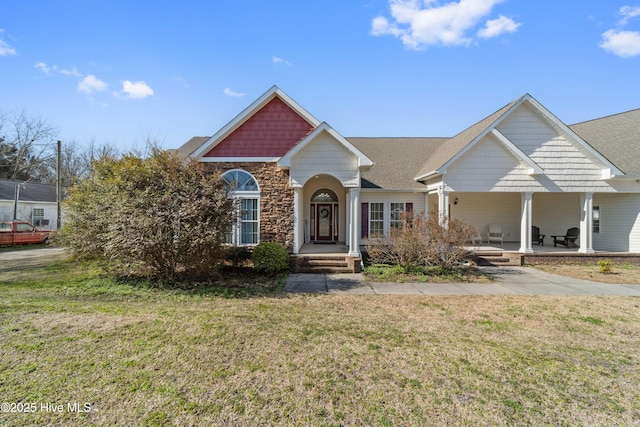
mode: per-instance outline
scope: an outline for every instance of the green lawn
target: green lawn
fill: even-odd
[[[175,291],[121,283],[103,277],[95,265],[59,262],[18,272],[0,264],[0,402],[36,403],[36,413],[0,412],[0,425],[365,425],[382,426],[413,425],[640,425],[640,298],[595,297],[365,296],[310,296],[270,294],[233,298],[205,290]],[[82,409],[91,408],[86,414],[69,411],[68,402]],[[51,412],[58,405],[63,405],[63,412]]]

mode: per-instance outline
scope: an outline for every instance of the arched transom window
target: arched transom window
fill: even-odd
[[[315,192],[312,197],[311,202],[315,203],[319,202],[320,203],[337,203],[338,199],[335,193],[328,189],[322,189]]]
[[[229,191],[229,195],[236,201],[235,205],[237,210],[236,215],[236,220],[227,234],[226,239],[227,242],[235,245],[254,245],[259,243],[260,196],[258,183],[254,177],[246,171],[240,170],[231,170],[223,174],[222,178],[225,182]]]
[[[222,178],[224,179],[230,191],[259,191],[257,182],[253,176],[247,172],[242,170],[232,170],[223,174]]]

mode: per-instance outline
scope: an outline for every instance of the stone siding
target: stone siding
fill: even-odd
[[[220,163],[206,163],[205,167],[211,172],[224,172],[235,169],[240,169],[252,174],[257,181],[260,191],[260,242],[272,241],[277,242],[285,246],[289,252],[293,252],[294,236],[294,191],[289,186],[289,171],[277,169],[276,163],[262,162],[222,162]]]

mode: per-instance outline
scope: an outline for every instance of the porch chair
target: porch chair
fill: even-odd
[[[535,243],[542,246],[544,245],[544,237],[546,237],[546,235],[542,234],[540,234],[540,228],[536,226],[532,226],[532,243]]]
[[[554,248],[559,244],[566,246],[567,248],[574,247],[578,247],[576,241],[580,236],[580,228],[574,227],[567,230],[566,234],[563,236],[558,236],[552,235],[554,243]]]
[[[490,224],[489,227],[488,239],[488,243],[491,243],[493,241],[499,242],[504,245],[502,229],[501,225],[497,224]]]
[[[470,239],[472,244],[476,246],[483,244],[482,243],[482,237],[480,233],[478,232],[476,232]]]

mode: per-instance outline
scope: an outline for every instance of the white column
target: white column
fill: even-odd
[[[580,243],[579,252],[584,253],[595,253],[592,246],[593,232],[593,193],[586,193],[581,196],[581,209],[582,207],[580,226]]]
[[[532,196],[531,192],[521,193],[521,238],[521,244],[519,252],[524,253],[533,253],[532,244]]]
[[[439,219],[440,223],[448,222],[449,212],[449,192],[444,191],[444,187],[439,187],[438,192],[438,203]]]
[[[359,245],[360,215],[360,207],[359,188],[350,188],[349,193],[350,218],[349,225],[349,257],[360,257]]]
[[[424,196],[424,217],[427,218],[429,217],[429,194],[427,191]]]
[[[294,232],[293,253],[298,254],[301,247],[304,242],[304,223],[301,219],[303,210],[301,205],[302,195],[302,188],[294,187],[294,201],[293,199],[294,211],[293,226]]]
[[[345,221],[346,224],[345,229],[345,243],[348,247],[350,245],[351,233],[351,195],[348,190],[346,193],[346,198]]]

